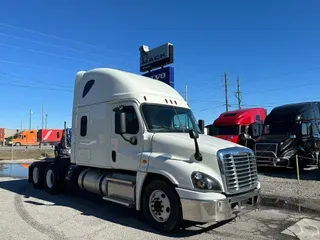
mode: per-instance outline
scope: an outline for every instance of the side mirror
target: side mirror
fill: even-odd
[[[199,136],[197,132],[193,130],[190,130],[189,132],[189,136],[191,139],[195,139],[199,138]]]
[[[118,113],[120,114],[120,134],[122,134],[126,133],[126,113],[122,112]]]
[[[198,123],[201,133],[204,134],[204,127],[205,123],[204,125],[204,120],[199,120]]]
[[[190,130],[189,133],[190,138],[193,139],[194,139],[195,148],[195,152],[194,156],[197,161],[202,161],[202,156],[199,150],[198,141],[197,143],[197,138],[199,138],[199,136],[197,132],[193,130]]]

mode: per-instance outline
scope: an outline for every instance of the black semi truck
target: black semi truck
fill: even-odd
[[[303,102],[301,103],[288,104],[276,107],[266,116],[263,136],[257,137],[255,144],[255,151],[258,166],[271,166],[296,167],[296,155],[298,155],[299,168],[302,169],[311,164],[316,164],[320,166],[319,162],[320,140],[320,102]]]

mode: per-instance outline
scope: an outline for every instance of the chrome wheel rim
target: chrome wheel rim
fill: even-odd
[[[159,190],[154,190],[150,196],[149,201],[149,209],[152,216],[155,220],[161,223],[167,221],[170,216],[171,212],[171,205],[168,196],[163,191]]]

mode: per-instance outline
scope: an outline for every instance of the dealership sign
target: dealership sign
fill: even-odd
[[[140,72],[146,72],[173,63],[173,46],[170,42],[160,46],[149,50],[148,47],[144,46],[140,47]]]
[[[143,75],[143,76],[152,78],[153,79],[161,81],[168,84],[169,85],[174,88],[174,68],[172,67],[165,67],[167,68],[162,68],[157,70],[151,71],[153,72],[148,72],[144,74]]]

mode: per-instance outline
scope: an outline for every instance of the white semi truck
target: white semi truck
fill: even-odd
[[[246,212],[258,208],[260,200],[260,184],[258,179],[255,155],[250,149],[224,140],[202,134],[203,130],[200,129],[191,110],[188,105],[177,91],[165,83],[138,75],[114,69],[100,68],[76,73],[72,114],[71,159],[61,159],[38,161],[29,166],[29,181],[36,188],[45,188],[50,193],[55,193],[67,186],[69,190],[82,190],[100,195],[104,200],[118,203],[142,211],[148,223],[160,232],[168,232],[178,229],[183,219],[202,223],[223,221],[234,218],[246,207]]]

